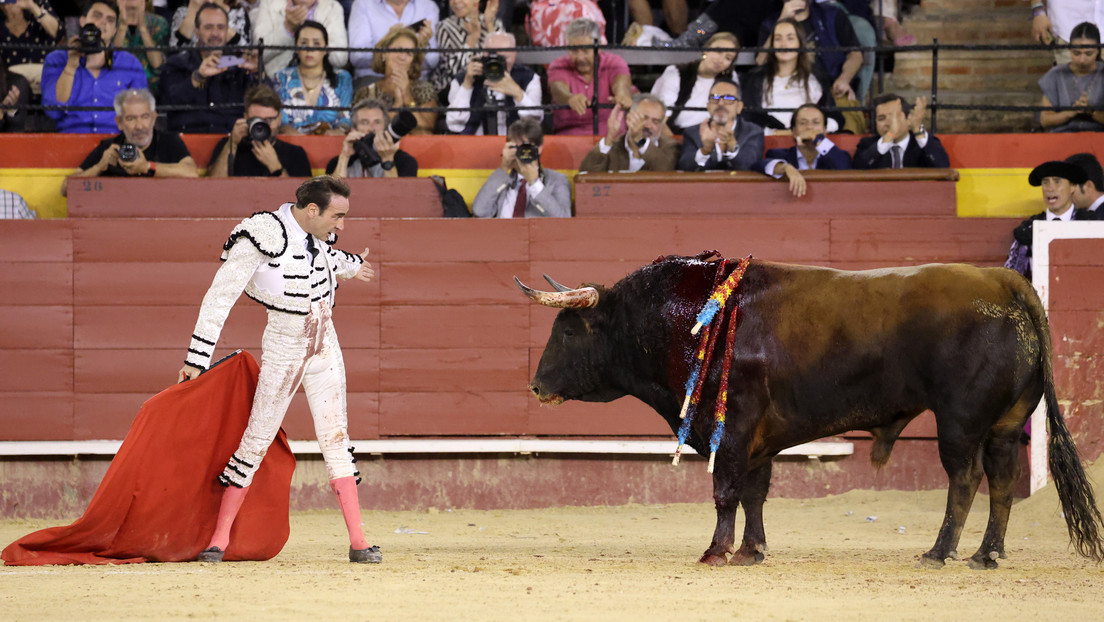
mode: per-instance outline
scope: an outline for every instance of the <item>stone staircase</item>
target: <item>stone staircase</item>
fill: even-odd
[[[1042,50],[941,51],[938,57],[938,102],[942,104],[967,105],[1037,105],[1041,97],[1037,81],[1053,64],[1053,53]],[[940,45],[1032,45],[1028,5],[1022,0],[923,0],[921,6],[905,19],[905,27],[918,38],[919,44],[930,44],[936,38]],[[1035,116],[1033,112],[1017,111],[941,110],[938,115],[938,133],[983,133],[1032,131]],[[899,92],[910,100],[919,95],[931,95],[932,57],[931,51],[896,53],[894,72],[886,77],[886,90]]]

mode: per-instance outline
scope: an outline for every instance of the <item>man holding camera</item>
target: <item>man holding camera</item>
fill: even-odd
[[[658,96],[647,93],[634,95],[631,107],[626,115],[618,106],[613,109],[607,123],[607,135],[598,142],[584,158],[578,169],[582,172],[599,172],[674,171],[678,160],[680,147],[677,141],[664,134],[666,114],[666,106]],[[625,132],[620,131],[623,120],[627,127]]]
[[[401,111],[392,124],[388,122],[389,112],[388,107],[384,102],[374,99],[364,99],[354,105],[350,113],[353,128],[345,138],[340,154],[331,159],[326,168],[326,173],[338,178],[365,177],[416,177],[418,170],[417,159],[399,148],[400,138],[416,125],[417,121],[409,111]]]
[[[163,132],[154,127],[157,116],[154,98],[148,89],[132,89],[118,93],[114,100],[116,122],[120,132],[117,136],[103,140],[85,159],[78,170],[67,178],[61,188],[62,196],[66,196],[68,179],[73,178],[105,176],[160,177],[198,177],[197,167],[186,146],[177,133]]]
[[[448,94],[449,109],[446,115],[447,127],[451,132],[468,135],[504,135],[508,126],[520,118],[533,118],[540,122],[543,118],[543,111],[539,108],[542,98],[540,77],[529,67],[516,64],[516,51],[501,49],[515,47],[515,38],[513,34],[499,32],[487,36],[487,54],[472,58],[463,74],[453,79]],[[496,111],[469,109],[486,107],[489,103]],[[518,109],[518,107],[539,107],[534,109]]]
[[[52,106],[109,107],[115,95],[122,90],[147,88],[145,72],[137,58],[128,52],[117,50],[105,50],[114,36],[118,22],[119,10],[115,0],[90,0],[85,6],[79,21],[81,28],[80,35],[69,39],[69,50],[56,50],[46,55],[42,75],[42,104],[47,107],[46,115],[57,121],[57,131],[68,133],[112,133],[116,128],[112,112],[105,110],[70,110],[48,109]]]
[[[506,141],[502,153],[502,165],[492,173],[477,194],[472,205],[473,216],[485,218],[571,217],[571,197],[570,186],[565,175],[556,171],[543,168],[540,162],[543,140],[543,132],[539,122],[532,118],[523,118],[511,124],[507,130]]]
[[[229,136],[221,139],[214,148],[208,171],[208,177],[248,176],[261,177],[311,177],[311,167],[304,148],[277,139],[276,135],[281,123],[282,102],[274,90],[266,84],[256,84],[245,93],[245,116],[235,121]]]
[[[244,51],[240,57],[224,53],[217,48],[226,44],[228,38],[229,20],[227,10],[218,4],[208,2],[198,8],[195,19],[195,34],[198,44],[170,57],[163,66],[160,81],[160,96],[163,104],[190,105],[190,110],[168,112],[169,127],[175,131],[185,133],[209,133],[224,134],[229,133],[242,113],[239,103],[243,100],[246,90],[259,79],[257,51]]]

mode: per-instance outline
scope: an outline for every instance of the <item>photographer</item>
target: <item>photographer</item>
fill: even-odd
[[[569,182],[562,173],[542,167],[540,160],[543,142],[543,132],[539,122],[531,118],[523,118],[509,125],[502,154],[502,165],[492,173],[479,191],[472,204],[472,211],[475,217],[491,218],[554,217],[571,217],[571,196]]]
[[[69,50],[56,50],[47,55],[42,74],[42,105],[47,106],[89,107],[108,106],[115,94],[122,90],[147,88],[146,73],[137,58],[128,52],[104,50],[115,35],[120,10],[113,0],[89,0],[79,20],[81,30],[80,35],[69,39]],[[57,131],[71,133],[112,133],[116,128],[112,112],[100,110],[69,110],[47,109],[46,114],[57,121]]]
[[[325,172],[339,178],[358,177],[417,177],[418,164],[415,158],[399,148],[399,141],[393,136],[403,137],[412,127],[411,122],[417,123],[409,112],[399,113],[394,122],[388,123],[389,111],[386,103],[373,99],[364,99],[355,104],[351,112],[353,128],[345,138],[340,154],[329,161]]]
[[[520,118],[532,118],[540,122],[543,118],[543,112],[540,108],[520,110],[517,107],[540,106],[542,98],[541,80],[535,71],[523,65],[516,64],[516,51],[497,51],[515,47],[515,37],[508,33],[496,33],[487,37],[486,55],[472,58],[463,74],[453,79],[448,94],[449,109],[446,113],[446,121],[449,131],[459,134],[476,135],[493,134],[504,135],[508,126]],[[498,110],[494,115],[489,111],[470,111],[466,109],[486,107],[490,100]]]
[[[311,167],[305,150],[301,147],[278,140],[276,135],[281,123],[282,103],[273,89],[265,84],[257,84],[246,91],[244,100],[245,116],[235,122],[229,137],[222,138],[214,149],[208,171],[208,177],[246,176],[263,177],[311,177]]]
[[[154,127],[157,116],[154,99],[147,89],[121,91],[115,97],[116,122],[120,132],[117,136],[103,140],[85,159],[78,170],[63,181],[61,193],[66,196],[68,178],[107,176],[117,177],[128,176],[153,177],[198,177],[197,167],[186,146],[177,133],[159,131]]]

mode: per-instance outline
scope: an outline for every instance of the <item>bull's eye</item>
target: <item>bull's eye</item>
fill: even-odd
[[[574,329],[569,328],[565,328],[564,332],[564,336],[567,337],[573,337],[575,333]]]

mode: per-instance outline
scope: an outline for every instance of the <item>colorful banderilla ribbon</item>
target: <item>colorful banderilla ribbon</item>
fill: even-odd
[[[678,444],[673,461],[674,466],[679,463],[681,451],[689,436],[696,408],[699,403],[704,381],[711,363],[720,327],[724,316],[719,313],[738,286],[752,257],[748,256],[741,261],[725,281],[715,288],[697,318],[698,322],[691,332],[696,335],[702,327],[706,328],[699,341],[699,346],[695,354],[694,363],[685,385],[686,393],[680,415],[682,419],[677,435]],[[713,431],[710,438],[710,456],[708,472],[713,473],[716,453],[723,437],[727,406],[727,391],[737,320],[738,308],[734,304],[730,311],[719,390],[715,406]],[[722,259],[718,269],[723,272],[726,262]]]

